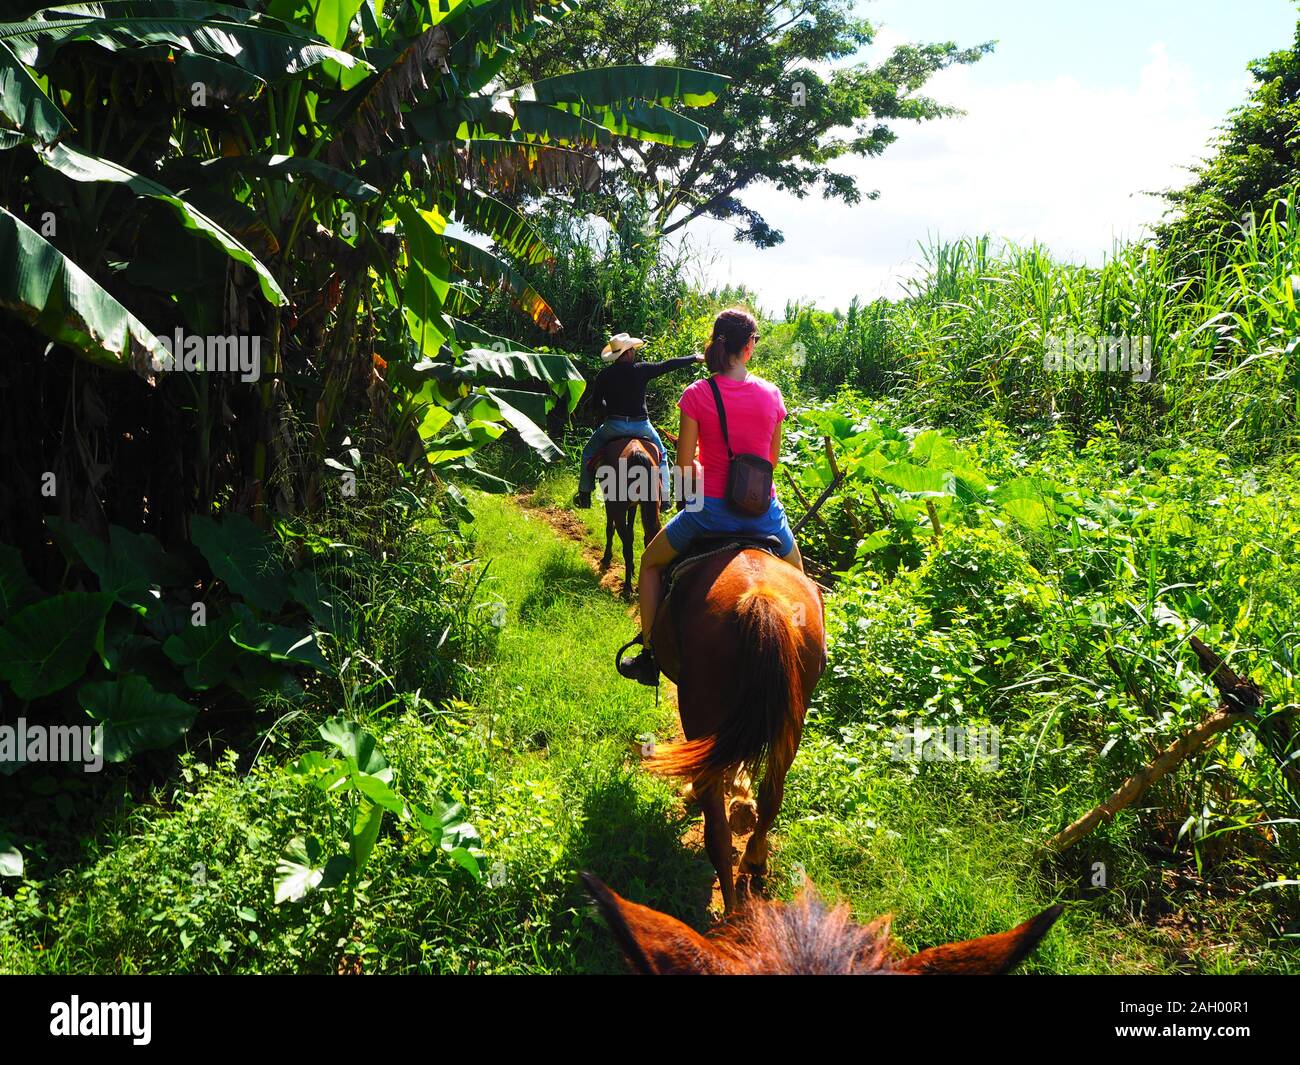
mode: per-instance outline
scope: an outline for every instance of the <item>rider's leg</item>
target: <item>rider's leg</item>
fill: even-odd
[[[641,560],[641,571],[639,577],[640,616],[643,644],[646,648],[650,647],[653,626],[659,603],[662,584],[662,569],[677,556],[678,552],[669,541],[666,529],[661,529],[646,548]]]
[[[802,571],[804,570],[803,561],[797,544],[796,544],[789,553],[783,556],[783,561],[794,565]]]
[[[658,683],[659,669],[651,644],[653,626],[659,603],[662,584],[662,568],[679,553],[668,538],[668,525],[652,539],[642,556],[638,587],[639,588],[642,649],[636,656],[622,658],[618,664],[619,674],[643,684],[653,686]]]
[[[659,456],[659,468],[661,484],[661,502],[666,506],[671,500],[670,464],[667,450],[660,435],[648,418],[645,423],[647,431],[646,436],[656,444]]]
[[[579,480],[579,493],[591,493],[595,486],[595,470],[590,468],[591,461],[597,453],[609,440],[613,438],[608,427],[609,423],[605,421],[596,428],[583,449],[580,467]]]

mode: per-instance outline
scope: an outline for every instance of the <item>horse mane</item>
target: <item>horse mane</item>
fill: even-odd
[[[854,921],[847,904],[828,908],[807,882],[796,900],[790,903],[752,902],[708,939],[720,957],[725,958],[729,972],[740,975],[786,974],[797,975],[860,975],[889,972],[902,953],[890,934],[891,917],[882,916],[863,926]]]

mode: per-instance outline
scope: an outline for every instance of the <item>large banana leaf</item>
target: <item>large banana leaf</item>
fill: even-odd
[[[689,107],[707,106],[717,101],[730,79],[725,76],[705,71],[666,66],[629,65],[608,67],[576,72],[538,80],[530,85],[532,98],[543,103],[579,104],[586,108],[598,108],[636,100],[650,102],[666,107],[677,104]]]
[[[548,333],[558,332],[563,326],[551,307],[522,276],[485,250],[460,239],[444,236],[442,240],[447,248],[453,266],[458,272],[474,277],[485,285],[502,286],[509,290],[517,306],[532,319],[539,328]]]
[[[231,258],[247,266],[256,273],[264,297],[273,304],[286,305],[288,299],[268,269],[238,240],[213,220],[164,187],[110,160],[84,154],[63,144],[38,151],[44,163],[70,179],[79,182],[102,182],[123,184],[138,196],[153,198],[170,206],[186,228],[194,231],[219,248]]]
[[[410,366],[403,378],[412,382],[425,378],[452,385],[482,383],[485,379],[541,381],[548,385],[557,398],[564,398],[572,411],[585,388],[585,379],[569,358],[565,355],[512,350],[495,350],[483,348],[470,348],[455,360],[445,354],[433,359],[422,359]],[[465,324],[453,319],[457,331]]]
[[[488,348],[494,351],[504,351],[511,350],[529,353],[534,353],[532,349],[520,342],[506,339],[460,319],[451,319],[455,341],[462,349],[477,348]]]
[[[452,129],[445,135],[379,154],[361,167],[360,173],[377,184],[391,185],[397,177],[410,169],[414,187],[446,187],[451,184],[466,182],[477,187],[512,190],[521,185],[540,191],[562,189],[567,191],[592,190],[598,184],[600,173],[599,163],[592,154],[556,145],[541,144],[522,137],[451,139],[456,130]]]
[[[487,388],[482,391],[495,407],[499,418],[516,430],[523,441],[535,450],[545,463],[564,458],[564,453],[536,422],[545,420],[545,398],[542,394],[492,388]]]
[[[116,366],[129,366],[150,380],[156,364],[167,354],[157,337],[84,271],[19,219],[0,206],[0,306],[18,315],[51,339],[67,345],[95,361]]]
[[[407,268],[402,291],[402,312],[410,334],[422,354],[432,356],[438,352],[448,333],[442,313],[450,287],[450,264],[440,235],[446,220],[436,212],[420,210],[407,201],[400,201],[395,207],[405,240],[407,252]]]
[[[705,106],[716,101],[730,79],[710,72],[665,66],[614,66],[542,79],[509,94],[522,96],[518,109],[530,98],[538,105],[547,105],[586,118],[618,135],[686,148],[706,141],[708,128],[669,109],[674,104],[690,107]]]
[[[222,157],[194,165],[196,180],[216,180],[228,173],[235,172],[250,176],[281,178],[291,182],[296,175],[301,175],[330,190],[351,199],[363,202],[382,196],[379,189],[349,173],[308,156],[291,156],[279,154],[263,154]]]
[[[175,49],[229,62],[258,77],[269,80],[301,72],[330,60],[347,69],[362,63],[358,58],[312,38],[293,27],[252,16],[249,12],[222,5],[153,0],[149,3],[125,2],[81,5],[84,15],[74,8],[46,10],[46,17],[0,26],[0,41],[7,41],[21,61],[37,69],[49,64],[62,46],[75,42],[91,42],[109,51],[134,52],[148,48]]]
[[[601,123],[559,107],[528,100],[507,101],[485,97],[467,101],[460,101],[454,106],[440,105],[415,109],[408,115],[408,125],[424,140],[435,140],[449,136],[458,141],[477,139],[506,139],[558,146],[607,147],[612,143],[612,132]],[[509,110],[502,106],[509,102]]]
[[[496,245],[509,253],[515,261],[526,262],[531,265],[555,262],[555,255],[536,228],[511,206],[475,189],[456,188],[455,210],[460,222],[470,229],[492,238]]]
[[[660,105],[636,101],[611,105],[607,108],[585,109],[580,105],[568,105],[618,135],[676,147],[692,147],[707,141],[708,127]]]
[[[502,351],[474,347],[463,354],[461,364],[480,374],[488,374],[505,379],[519,379],[530,378],[546,382],[558,397],[566,399],[569,410],[574,410],[586,386],[584,377],[570,359],[563,355],[524,352],[516,350]]]
[[[44,144],[52,143],[70,128],[68,121],[59,109],[42,90],[24,66],[4,43],[0,42],[0,114],[14,128]]]

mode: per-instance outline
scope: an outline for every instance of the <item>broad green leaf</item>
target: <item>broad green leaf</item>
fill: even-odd
[[[110,539],[106,542],[82,526],[50,516],[46,520],[52,530],[99,579],[100,591],[112,595],[117,601],[143,615],[148,614],[159,600],[158,588],[183,582],[187,575],[183,567],[168,556],[158,541],[151,535],[133,533],[117,525],[109,526]]]
[[[71,592],[41,600],[18,611],[0,629],[0,679],[7,681],[19,699],[29,700],[60,690],[80,678],[101,637],[105,617],[114,600],[108,595]]]
[[[196,86],[200,86],[207,106],[218,104],[229,106],[255,98],[267,87],[267,79],[228,62],[203,55],[182,51],[174,54],[174,61],[171,65],[175,84],[184,98],[193,98]]]
[[[209,621],[206,625],[188,625],[178,633],[169,637],[163,644],[163,651],[170,660],[183,667],[183,676],[188,686],[197,691],[207,690],[226,680],[239,654],[239,650],[231,639],[231,632],[237,622],[233,616],[227,615]]]
[[[323,671],[329,671],[329,665],[317,644],[315,634],[255,620],[250,616],[246,616],[236,624],[231,633],[231,638],[238,647],[274,661],[310,666]]]
[[[1008,500],[1001,506],[1002,511],[1010,517],[1021,524],[1034,528],[1040,527],[1047,523],[1050,516],[1043,503],[1036,499],[1017,498]]]
[[[458,272],[475,278],[489,287],[503,286],[511,295],[516,306],[531,318],[538,328],[547,333],[556,333],[562,326],[552,308],[520,274],[488,252],[466,241],[444,236],[443,241],[447,248],[452,265]]]
[[[363,869],[369,858],[379,834],[382,823],[384,811],[382,807],[374,803],[362,802],[355,814],[349,837],[349,851],[355,871],[359,873]]]
[[[302,837],[295,837],[287,846],[277,865],[274,881],[274,901],[276,905],[301,900],[306,894],[319,886],[324,874],[319,862],[321,856],[318,842],[314,838],[309,840]]]
[[[457,187],[455,212],[460,221],[468,228],[492,238],[496,246],[507,251],[514,262],[524,262],[534,265],[554,262],[555,255],[536,228],[524,216],[508,205],[475,189],[464,189]]]
[[[381,196],[380,190],[355,176],[312,157],[269,154],[263,155],[222,157],[204,162],[200,168],[211,180],[218,180],[228,172],[236,172],[250,176],[275,178],[291,181],[298,175],[308,178],[321,186],[348,198],[363,202]]]
[[[347,69],[366,63],[354,56],[317,41],[298,28],[262,19],[255,23],[252,14],[229,5],[189,3],[160,0],[111,0],[102,4],[85,5],[85,14],[75,10],[57,13],[42,22],[30,21],[16,28],[0,26],[0,40],[7,40],[23,63],[50,62],[59,49],[71,43],[87,40],[110,52],[137,53],[148,46],[165,46],[231,63],[263,79],[278,79],[332,61]]]
[[[168,354],[158,338],[76,264],[5,208],[0,207],[0,307],[12,312],[52,340],[64,344],[92,360],[111,366],[129,367],[149,380]]]
[[[420,210],[402,200],[394,208],[401,223],[407,250],[407,268],[402,290],[402,310],[410,334],[422,355],[436,355],[448,334],[443,324],[442,311],[450,286],[450,264],[439,235],[446,221],[436,212]]]
[[[43,91],[29,72],[5,43],[0,42],[0,113],[10,126],[43,144],[51,144],[70,129],[70,124],[58,107]]]
[[[544,398],[540,394],[488,388],[484,392],[491,398],[504,420],[519,433],[521,439],[536,451],[543,461],[550,462],[564,457],[564,453],[536,423],[534,419],[520,409],[523,405],[542,401],[541,420],[545,419]],[[539,413],[534,409],[533,414]]]
[[[318,34],[333,47],[341,48],[346,41],[351,23],[361,6],[363,0],[317,0],[313,23]],[[435,5],[435,9],[441,5]]]
[[[324,632],[339,633],[347,625],[347,610],[338,593],[326,587],[311,570],[300,569],[293,572],[290,582],[290,591],[294,600],[306,608],[318,627]]]
[[[544,354],[512,350],[497,350],[475,347],[465,351],[459,363],[468,372],[474,374],[488,374],[505,379],[533,379],[545,381],[557,395],[565,399],[570,412],[574,411],[586,387],[583,375],[567,356],[555,354]]]
[[[624,65],[598,68],[541,79],[531,84],[532,95],[538,102],[580,104],[587,107],[606,106],[634,100],[653,102],[663,106],[678,104],[690,107],[707,106],[717,101],[729,82],[729,77],[704,71],[663,65]]]
[[[260,656],[244,654],[238,659],[234,672],[225,681],[251,704],[256,705],[266,693],[273,693],[282,699],[292,702],[300,700],[305,691],[293,671],[282,664]]]
[[[955,490],[954,476],[947,471],[931,469],[906,462],[894,462],[880,469],[876,474],[880,479],[905,491],[915,493],[953,494]]]
[[[391,780],[391,771],[386,760],[376,747],[376,741],[372,735],[356,723],[337,717],[325,721],[318,730],[323,739],[337,747],[344,756],[352,761],[361,772],[378,776],[386,780]]]
[[[257,275],[264,298],[274,305],[287,305],[289,301],[268,269],[238,240],[217,223],[165,187],[110,160],[85,154],[64,144],[38,151],[44,163],[71,180],[81,182],[122,184],[138,196],[152,198],[169,206],[176,214],[185,228],[192,230],[221,250],[230,258],[247,266]]]
[[[482,879],[482,871],[479,859],[472,854],[470,850],[463,847],[454,847],[447,851],[448,858],[457,865],[468,873],[477,881]]]
[[[17,610],[39,598],[40,590],[29,577],[23,564],[20,552],[10,545],[0,544],[0,623]]]
[[[17,847],[4,837],[0,835],[0,877],[22,877],[24,869],[23,858]]]
[[[357,771],[352,778],[353,787],[375,805],[400,817],[405,817],[407,808],[405,803],[382,777]]]
[[[191,728],[197,713],[196,708],[173,695],[156,691],[145,678],[136,674],[128,674],[120,679],[83,685],[78,694],[78,701],[89,716],[104,727],[94,749],[110,762],[122,762],[137,752],[169,747]]]
[[[243,515],[231,513],[219,522],[205,516],[196,516],[192,522],[191,536],[216,576],[226,583],[231,590],[259,609],[271,612],[279,611],[288,596],[288,585],[277,544]]]

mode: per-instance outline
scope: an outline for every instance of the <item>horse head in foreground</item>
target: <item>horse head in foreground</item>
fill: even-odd
[[[1009,931],[929,948],[909,955],[891,938],[888,918],[880,918],[865,926],[853,922],[846,905],[828,910],[807,884],[795,903],[751,902],[715,933],[705,936],[666,914],[622,898],[595,877],[583,873],[584,882],[633,972],[646,975],[997,975],[1007,973],[1028,956],[1056,921],[1064,907],[1056,904]]]

